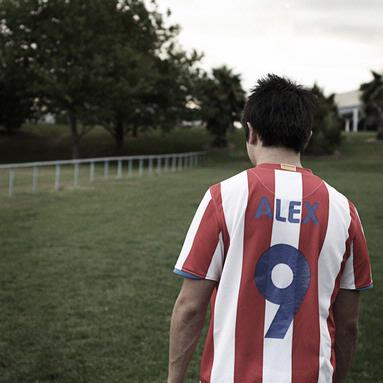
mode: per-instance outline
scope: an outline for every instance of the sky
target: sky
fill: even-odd
[[[203,68],[208,69],[225,64],[241,75],[243,86],[247,92],[256,82],[258,78],[268,73],[274,73],[289,77],[309,87],[316,81],[327,93],[338,93],[357,89],[362,82],[369,81],[371,77],[370,70],[383,71],[383,0],[157,0],[161,11],[168,8],[173,12],[169,21],[180,25],[182,29],[179,38],[181,45],[188,50],[194,49],[204,53]]]

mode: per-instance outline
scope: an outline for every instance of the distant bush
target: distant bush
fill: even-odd
[[[317,97],[318,106],[314,117],[313,134],[305,153],[318,154],[332,154],[341,143],[342,119],[338,116],[337,109],[334,99],[335,95],[333,94],[327,97],[326,97],[321,89],[315,84],[311,90]]]

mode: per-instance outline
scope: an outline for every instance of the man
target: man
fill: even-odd
[[[344,382],[355,351],[359,301],[359,291],[372,287],[370,264],[364,233],[356,208],[348,199],[300,164],[300,157],[311,135],[315,100],[310,92],[286,79],[269,74],[265,79],[260,80],[250,95],[243,112],[243,123],[246,133],[248,155],[254,167],[210,187],[201,201],[190,227],[174,271],[185,277],[181,291],[175,304],[171,322],[168,383],[180,383],[184,381],[187,368],[199,338],[208,304],[211,299],[211,318],[201,363],[200,378],[201,383],[279,383]]]

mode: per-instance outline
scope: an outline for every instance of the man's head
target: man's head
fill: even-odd
[[[291,81],[273,74],[269,74],[264,78],[260,79],[252,90],[244,108],[242,115],[242,124],[245,130],[248,150],[251,160],[256,163],[257,152],[262,148],[278,148],[291,151],[298,154],[302,153],[310,139],[316,102],[315,97],[310,91]]]

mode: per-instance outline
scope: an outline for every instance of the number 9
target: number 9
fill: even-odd
[[[256,285],[261,294],[269,301],[280,306],[265,336],[267,338],[272,338],[283,339],[287,332],[295,315],[299,309],[302,303],[308,289],[310,281],[310,270],[309,265],[305,257],[299,250],[292,246],[285,244],[278,244],[271,247],[263,253],[257,263],[254,277]],[[287,286],[282,288],[275,285],[273,281],[272,274],[275,267],[282,264],[287,266],[292,274],[292,280]]]

